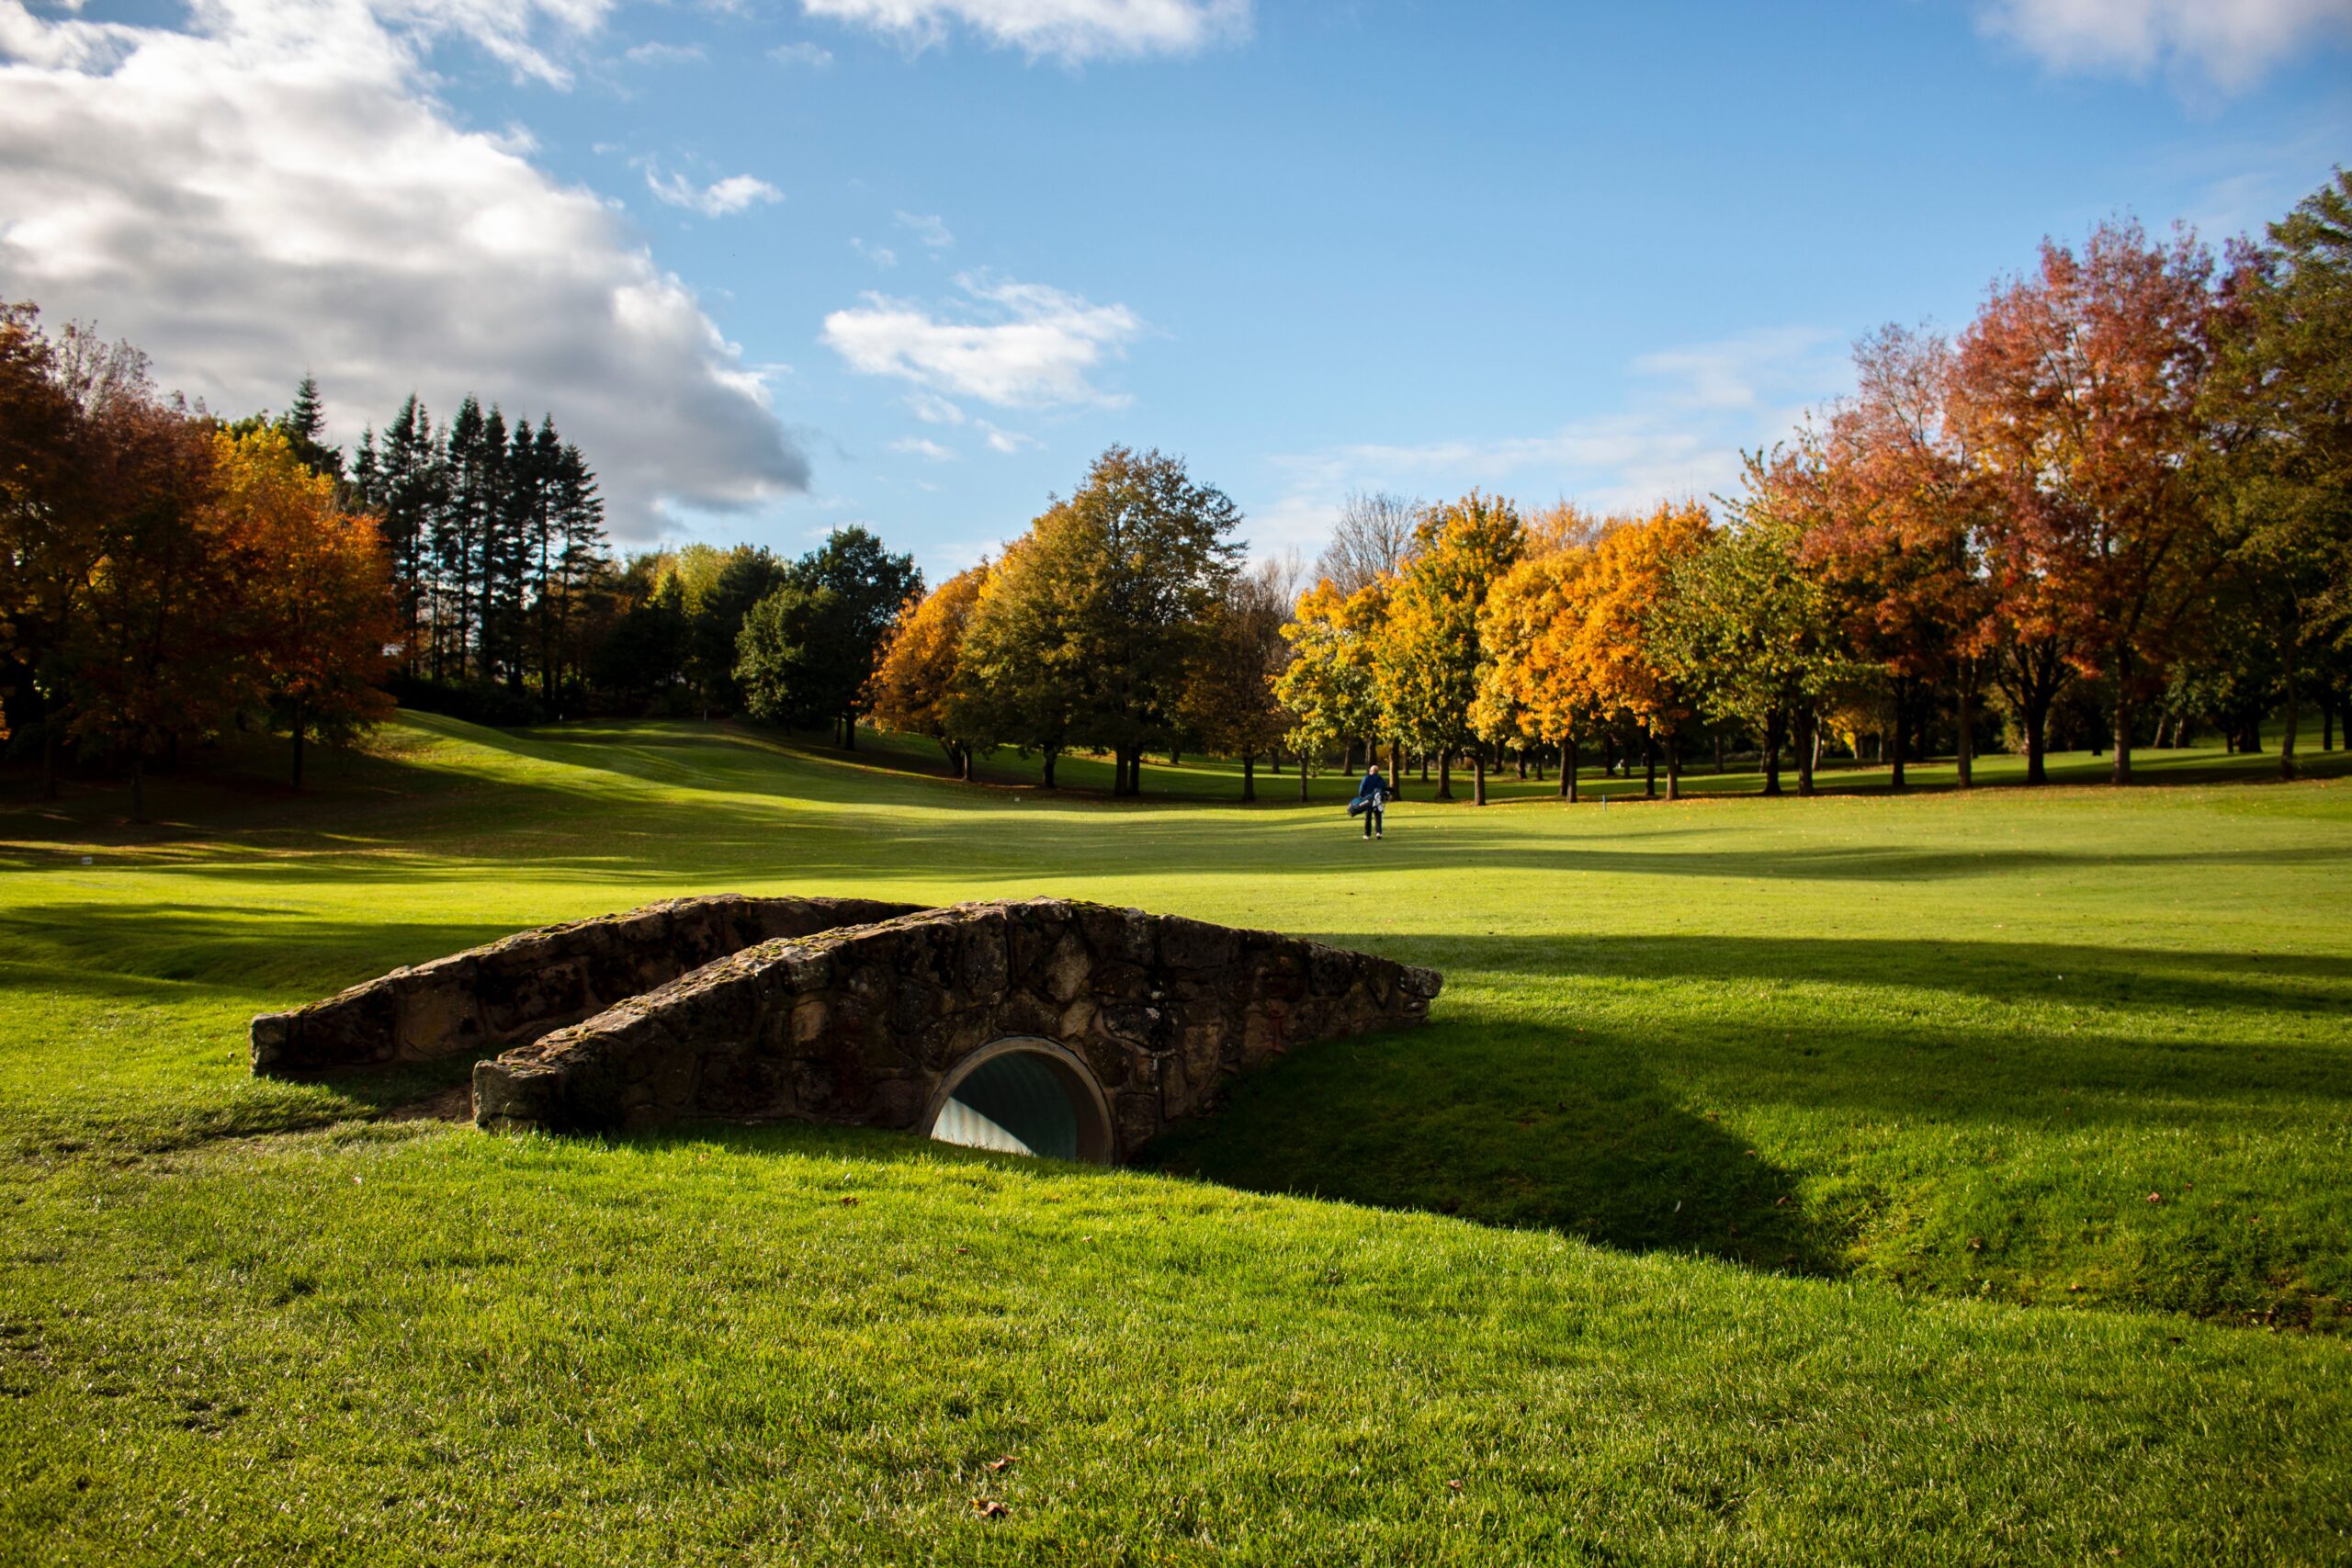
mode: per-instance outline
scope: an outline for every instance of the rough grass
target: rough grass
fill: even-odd
[[[855,760],[695,725],[582,727],[517,737],[412,717],[300,800],[217,780],[158,794],[165,823],[131,829],[103,791],[54,808],[0,795],[0,1561],[960,1562],[2337,1562],[2352,1554],[2352,797],[2341,784],[2256,784],[2270,759],[2143,758],[2157,788],[1870,795],[1858,773],[1829,799],[1558,807],[1532,782],[1483,812],[1408,799],[1367,846],[1331,804],[1283,807],[1296,781],[1261,778],[1261,807],[1076,799],[910,777],[921,749],[871,745]],[[519,926],[716,889],[863,892],[933,899],[1053,892],[1316,934],[1442,967],[1450,982],[1426,1031],[1300,1050],[1129,1173],[991,1160],[888,1136],[782,1128],[598,1144],[365,1121],[447,1074],[289,1087],[243,1075],[243,1019]],[[1229,796],[1229,768],[1148,769],[1147,788]]]

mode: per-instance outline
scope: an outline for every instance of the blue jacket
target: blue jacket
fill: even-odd
[[[1384,776],[1367,773],[1362,779],[1353,802],[1379,804],[1394,793],[1389,789]]]

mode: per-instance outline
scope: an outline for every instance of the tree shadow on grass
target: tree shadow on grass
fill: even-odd
[[[1494,1225],[1553,1230],[1628,1251],[1685,1251],[1786,1273],[1836,1273],[1838,1244],[1795,1198],[1796,1179],[1712,1118],[1680,1105],[1631,1042],[1589,1035],[1571,1043],[1527,1024],[1453,1022],[1413,1032],[1317,1043],[1238,1083],[1214,1115],[1173,1129],[1144,1152],[1146,1165],[1248,1190],[1312,1195],[1385,1208],[1430,1211]],[[1487,1070],[1462,1072],[1466,1057]]]

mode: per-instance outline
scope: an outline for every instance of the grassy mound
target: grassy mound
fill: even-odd
[[[984,789],[913,775],[921,749],[878,746],[853,759],[692,724],[582,727],[516,736],[411,717],[302,799],[211,784],[159,795],[164,823],[131,829],[103,794],[53,807],[0,794],[0,1559],[96,1562],[355,1556],[387,1561],[2335,1561],[2352,1539],[2352,798],[2339,784],[2233,784],[2267,760],[2165,757],[2179,787],[1558,807],[1531,781],[1483,812],[1408,798],[1365,845],[1332,802],[1285,807],[1296,780],[1261,778],[1261,807],[1043,795],[1005,765]],[[1157,1171],[1102,1172],[966,1156],[905,1139],[797,1128],[573,1143],[367,1119],[447,1074],[289,1087],[243,1075],[243,1019],[520,926],[723,888],[951,898],[1055,892],[1316,935],[1444,968],[1450,982],[1429,1030],[1303,1049],[1152,1153]],[[1146,787],[1229,795],[1229,768],[1149,769]]]

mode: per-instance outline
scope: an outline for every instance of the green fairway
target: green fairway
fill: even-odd
[[[934,778],[936,749],[864,737],[854,757],[695,723],[580,725],[516,736],[408,716],[298,798],[222,780],[158,787],[156,826],[128,828],[108,791],[42,807],[19,777],[0,790],[0,1562],[2345,1562],[2352,1552],[2352,795],[2335,752],[2304,784],[2267,784],[2276,757],[2149,751],[2132,792],[2086,787],[2102,761],[2053,759],[2060,787],[2030,793],[2002,758],[1964,795],[1935,766],[1906,798],[1876,792],[1884,770],[1827,772],[1823,799],[1751,800],[1754,777],[1693,770],[1690,802],[1559,806],[1548,784],[1496,781],[1490,807],[1434,804],[1416,779],[1373,845],[1337,809],[1352,780],[1265,775],[1246,809],[1228,763],[1147,766],[1141,803],[1024,788],[1034,767],[992,758],[978,788]],[[371,1119],[461,1077],[434,1070],[311,1086],[246,1077],[244,1020],[520,927],[720,889],[951,899],[1054,893],[1315,936],[1442,968],[1449,983],[1424,1031],[1301,1048],[1123,1172],[980,1157],[896,1136],[802,1128],[691,1131],[619,1142],[496,1138],[434,1121]],[[1065,759],[1066,784],[1106,784],[1108,764]]]

